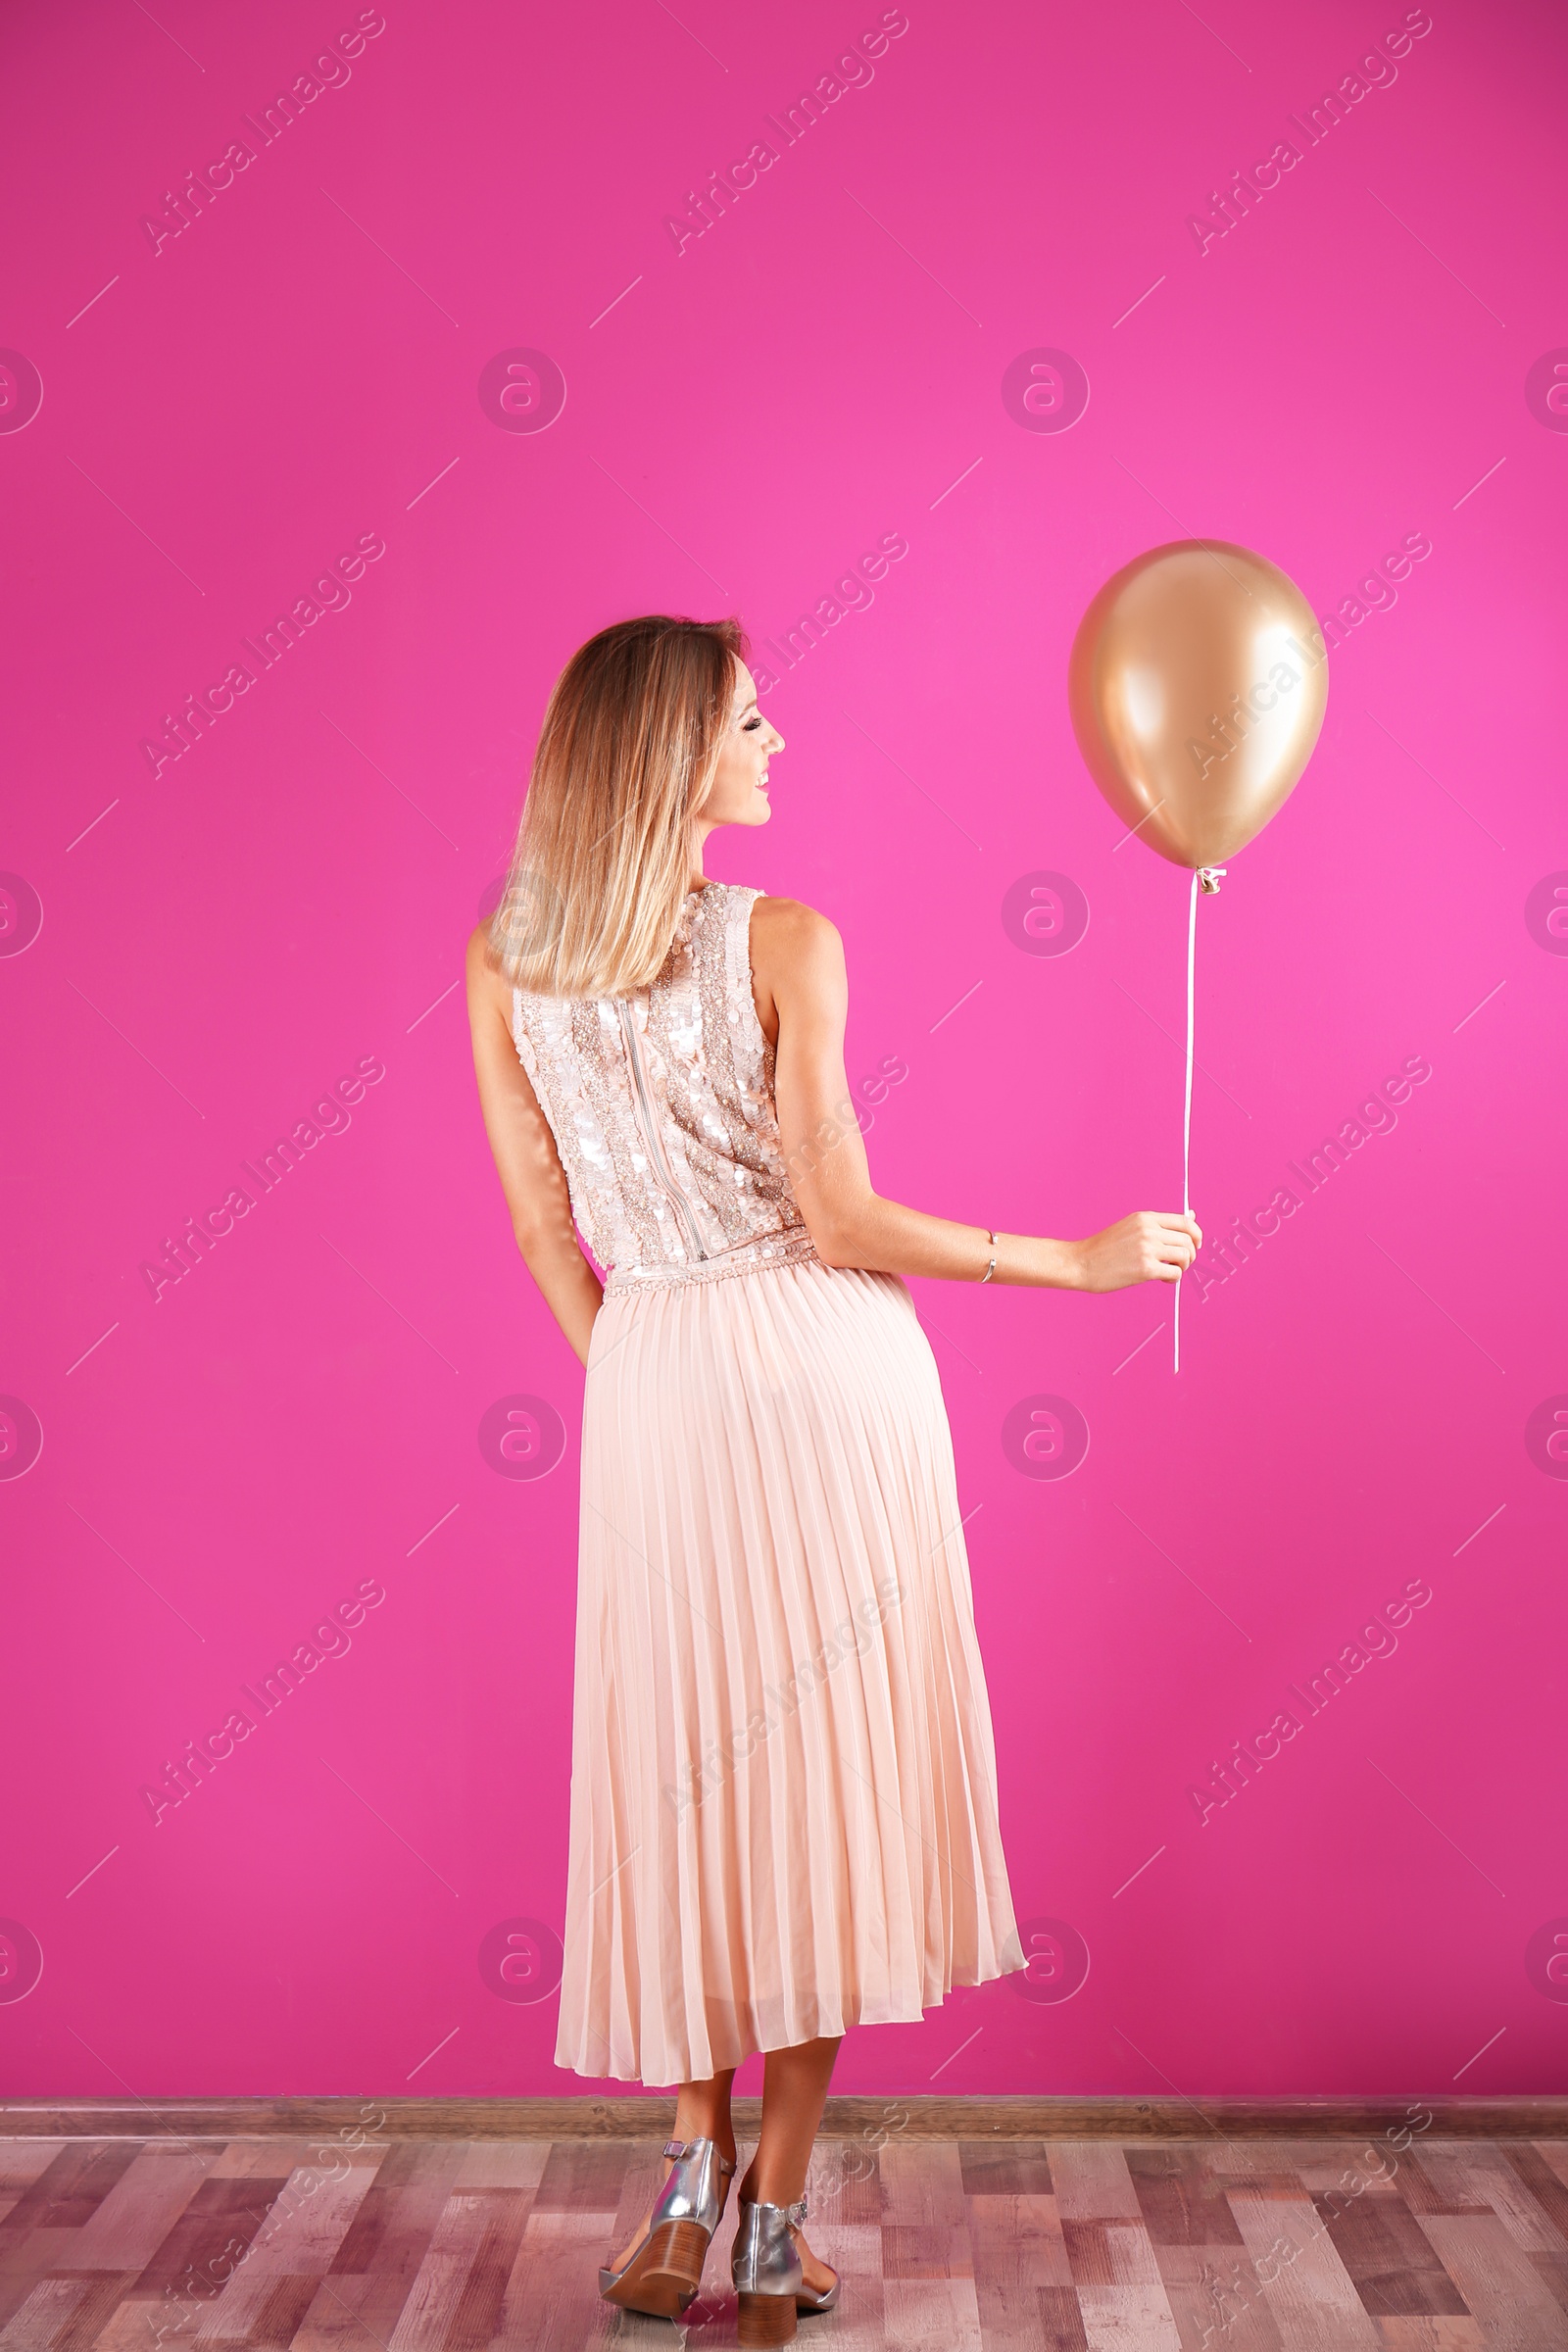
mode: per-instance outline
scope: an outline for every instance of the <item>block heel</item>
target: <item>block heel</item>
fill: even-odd
[[[770,2293],[741,2291],[739,2298],[738,2340],[743,2352],[769,2352],[769,2348],[791,2343],[797,2335],[797,2307],[794,2292]]]
[[[703,2269],[710,2234],[700,2223],[691,2220],[670,2222],[651,2233],[647,2258],[643,2266],[644,2282],[661,2285],[667,2282],[686,2303],[694,2299],[700,2288]]]

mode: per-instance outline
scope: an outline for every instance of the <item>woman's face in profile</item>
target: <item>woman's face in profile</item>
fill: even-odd
[[[784,740],[758,709],[755,682],[746,664],[736,660],[731,708],[710,788],[699,814],[705,829],[727,824],[761,825],[771,816],[766,788],[770,756],[784,749]]]

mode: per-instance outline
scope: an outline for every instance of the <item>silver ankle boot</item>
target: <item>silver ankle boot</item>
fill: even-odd
[[[819,2293],[807,2286],[792,2230],[805,2225],[808,2209],[807,2199],[783,2207],[741,2199],[732,2257],[732,2280],[739,2299],[739,2342],[746,2352],[786,2344],[795,2337],[797,2315],[826,2312],[838,2303],[841,2281],[836,2275],[829,2288]]]
[[[647,2231],[620,2270],[599,2269],[600,2295],[619,2306],[654,2316],[675,2318],[698,2296],[705,2254],[720,2220],[734,2164],[721,2156],[711,2139],[699,2138],[688,2141],[669,2140],[662,2151],[673,2167],[655,2205]]]

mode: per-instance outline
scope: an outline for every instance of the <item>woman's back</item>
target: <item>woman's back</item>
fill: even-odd
[[[817,1255],[792,1193],[780,1145],[773,1090],[774,1054],[758,1018],[752,984],[750,920],[758,890],[710,881],[687,894],[666,961],[651,985],[622,998],[559,999],[514,989],[512,1030],[517,1052],[553,1133],[569,1187],[574,1219],[601,1265],[612,1270],[609,1291],[707,1279]]]

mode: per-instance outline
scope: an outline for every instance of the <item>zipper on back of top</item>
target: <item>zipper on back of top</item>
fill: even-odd
[[[621,1000],[616,1006],[632,1076],[639,1122],[655,1176],[674,1207],[696,1259],[700,1260],[708,1256],[689,1204],[674,1180],[650,1098],[631,1005]]]

